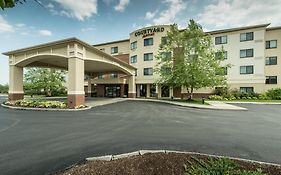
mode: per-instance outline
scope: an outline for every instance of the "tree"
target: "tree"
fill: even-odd
[[[9,84],[1,85],[0,83],[0,93],[8,93],[9,86],[7,85]]]
[[[223,75],[225,70],[221,65],[221,62],[224,58],[224,52],[223,48],[216,52],[213,48],[211,37],[210,35],[205,33],[200,25],[193,20],[190,20],[188,26],[185,30],[179,30],[176,24],[172,25],[170,30],[167,34],[167,36],[160,46],[159,52],[156,57],[159,62],[157,66],[156,71],[160,76],[158,83],[173,87],[186,87],[189,94],[190,94],[189,99],[192,99],[194,90],[206,87],[211,87],[222,86],[226,85],[226,77]],[[227,64],[226,67],[230,67]]]
[[[3,11],[5,8],[12,8],[16,5],[18,4],[22,4],[26,2],[26,0],[0,0],[0,7]],[[44,7],[40,1],[38,0],[33,0],[36,2],[41,6]]]
[[[47,96],[52,96],[52,95],[61,93],[65,91],[65,85],[64,87],[65,79],[65,71],[47,68],[28,68],[25,73],[24,76],[24,88],[26,92],[32,94],[30,95],[37,94],[44,94]]]

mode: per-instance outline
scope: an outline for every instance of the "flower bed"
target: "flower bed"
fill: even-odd
[[[8,101],[4,102],[4,105],[19,107],[36,108],[46,108],[63,109],[68,109],[68,107],[67,102],[55,101],[50,101],[39,99],[26,99],[22,100],[18,100],[13,102]],[[79,105],[81,106],[76,107],[76,109],[84,108],[87,106],[83,105]]]

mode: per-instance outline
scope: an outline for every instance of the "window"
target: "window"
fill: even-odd
[[[162,44],[164,45],[168,43],[168,37],[162,37],[161,40],[161,44]]]
[[[223,59],[226,60],[227,58],[227,51],[224,51],[223,53],[219,51],[220,52],[216,52],[215,54],[215,58],[218,59],[222,56],[220,55],[223,54]]]
[[[246,41],[250,41],[254,39],[254,36],[253,32],[249,32],[247,33],[241,33],[240,36],[240,42]]]
[[[253,66],[240,66],[240,74],[253,74],[254,73],[254,69]]]
[[[103,79],[104,77],[104,75],[103,74],[99,74],[98,77],[98,79]]]
[[[111,47],[111,54],[119,53],[118,52],[118,47]]]
[[[144,75],[153,75],[153,68],[144,68]]]
[[[162,52],[161,56],[163,57],[161,57],[162,61],[167,61],[165,60],[171,59],[171,52]]]
[[[271,41],[266,41],[266,49],[277,48],[277,40],[269,40]]]
[[[111,73],[110,76],[110,78],[118,78],[118,74],[114,73]]]
[[[133,55],[135,56],[131,56],[131,63],[137,63],[137,55]]]
[[[105,48],[102,48],[99,50],[105,52]]]
[[[252,87],[240,87],[240,92],[243,93],[253,93],[254,92],[254,88]]]
[[[144,56],[144,61],[149,61],[153,60],[153,53],[145,53]]]
[[[277,84],[277,76],[266,76],[266,82],[264,83],[269,84]]]
[[[133,42],[131,44],[131,50],[138,48],[137,47],[137,41]]]
[[[244,50],[240,50],[240,58],[242,58],[253,57],[254,55],[254,50],[252,49],[242,49]]]
[[[153,45],[153,38],[146,38],[148,39],[144,39],[144,46],[148,46]]]
[[[227,75],[228,69],[227,67],[221,67],[218,71],[217,69],[216,75]]]
[[[218,36],[220,37],[215,37],[215,43],[216,45],[221,44],[226,44],[227,42],[227,36]]]
[[[227,67],[223,67],[223,75],[227,75],[228,73],[228,68]]]
[[[277,57],[275,56],[273,57],[267,57],[265,60],[265,64],[268,65],[277,65]]]

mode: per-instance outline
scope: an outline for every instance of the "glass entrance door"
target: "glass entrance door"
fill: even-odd
[[[105,88],[105,97],[120,97],[120,89],[121,89],[119,85],[106,85]]]

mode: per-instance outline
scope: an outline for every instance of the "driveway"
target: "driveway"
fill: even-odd
[[[240,105],[249,109],[249,111],[224,111],[192,109],[151,102],[135,101],[126,101],[98,107],[87,111],[73,112],[51,112],[10,110],[0,107],[0,175],[13,174],[43,174],[65,168],[88,157],[129,152],[142,149],[163,149],[191,151],[238,157],[277,163],[281,164],[281,107],[277,105]]]

